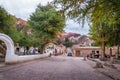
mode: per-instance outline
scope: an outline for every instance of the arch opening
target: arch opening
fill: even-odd
[[[4,42],[0,40],[0,63],[6,62],[5,61],[6,50],[6,46]]]

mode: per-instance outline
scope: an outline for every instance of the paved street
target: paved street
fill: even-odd
[[[19,64],[11,65],[3,67],[0,68],[0,80],[112,80],[112,79],[96,71],[96,69],[92,67],[96,64],[94,62],[90,61],[89,60],[85,61],[81,58],[73,57],[64,57],[60,56],[56,57],[54,56],[52,57],[51,57],[43,59],[36,60],[32,61]]]

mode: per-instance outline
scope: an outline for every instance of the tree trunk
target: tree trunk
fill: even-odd
[[[114,63],[114,56],[112,54],[112,48],[110,46],[110,62],[111,64]]]
[[[44,53],[44,49],[45,45],[41,45],[40,52],[42,55]]]
[[[23,55],[27,54],[26,53],[26,48],[24,46],[24,50]]]
[[[42,44],[40,49],[40,53],[42,53],[43,55],[44,51],[45,45],[49,43],[48,42],[43,44]]]
[[[119,44],[117,48],[116,58],[117,60],[119,56],[119,52],[120,46]]]
[[[102,49],[101,60],[104,61],[105,59],[105,41],[103,41],[102,44]]]
[[[118,45],[117,53],[118,52],[119,54],[120,45]]]
[[[112,55],[112,48],[110,46],[110,58]]]

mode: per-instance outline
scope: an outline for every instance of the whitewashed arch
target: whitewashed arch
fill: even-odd
[[[17,55],[14,54],[14,44],[11,38],[8,36],[4,34],[0,33],[0,40],[2,40],[6,45],[7,49],[5,58],[5,62],[7,62],[13,60],[13,58],[17,56]]]
[[[0,33],[0,40],[2,40],[6,45],[7,49],[5,59],[5,63],[14,63],[21,62],[25,61],[32,60],[40,58],[48,57],[49,55],[49,53],[38,55],[29,55],[19,56],[15,54],[14,48],[14,44],[11,38],[8,36],[2,33]]]

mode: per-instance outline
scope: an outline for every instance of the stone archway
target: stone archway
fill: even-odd
[[[49,53],[37,55],[29,55],[19,56],[15,54],[14,48],[14,44],[11,38],[8,36],[2,33],[0,33],[0,40],[2,40],[6,45],[7,49],[5,59],[5,63],[9,64],[14,63],[26,61],[37,59],[47,57],[49,56]]]
[[[0,40],[2,40],[5,44],[7,49],[5,58],[5,62],[6,62],[10,61],[14,59],[14,57],[18,56],[14,54],[14,44],[11,38],[8,36],[4,34],[0,33]]]

